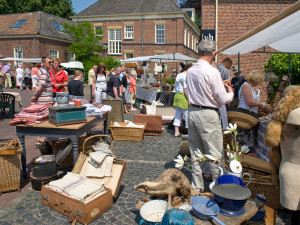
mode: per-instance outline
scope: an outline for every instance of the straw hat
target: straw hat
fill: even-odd
[[[259,119],[259,115],[253,112],[246,109],[240,108],[228,108],[227,111],[228,122],[233,124],[236,123],[238,128],[244,129],[247,130],[251,129],[258,125],[259,122],[258,117]]]

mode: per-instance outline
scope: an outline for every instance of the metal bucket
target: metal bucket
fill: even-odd
[[[32,175],[36,178],[43,178],[53,176],[56,174],[57,174],[57,168],[55,155],[40,155],[42,156],[34,157],[32,160]],[[45,161],[47,162],[36,162],[36,158],[37,159],[40,157],[47,160]]]

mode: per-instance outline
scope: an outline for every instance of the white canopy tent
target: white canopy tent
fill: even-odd
[[[274,17],[237,39],[231,43],[218,50],[218,52],[231,55],[248,53],[263,47],[268,46],[281,52],[292,53],[300,53],[300,1],[298,1]]]
[[[196,61],[198,60],[179,53],[169,53],[167,54],[158,55],[152,56],[144,56],[133,58],[128,59],[124,60],[121,60],[122,63],[131,62],[140,62],[144,61],[161,62],[175,62],[192,61]]]
[[[60,65],[68,69],[84,69],[83,63],[78,61],[74,61],[76,62],[62,63]]]
[[[2,61],[11,61],[26,62],[37,63],[41,62],[41,58],[18,58],[6,57],[8,58],[4,58],[0,59]]]

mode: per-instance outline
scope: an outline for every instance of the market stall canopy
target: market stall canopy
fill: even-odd
[[[62,63],[60,65],[68,69],[84,69],[83,63],[78,61],[74,61],[76,62]]]
[[[179,53],[169,53],[167,54],[158,55],[152,56],[144,56],[133,58],[128,59],[124,60],[121,60],[122,64],[124,62],[139,62],[144,61],[161,62],[175,62],[192,61],[196,61],[198,60]]]
[[[300,53],[300,1],[298,1],[274,17],[237,39],[231,43],[216,51],[225,54],[232,55],[240,53],[241,54],[248,53],[263,47],[268,46],[281,52],[294,53]]]
[[[0,59],[2,61],[14,61],[25,62],[29,62],[36,63],[41,62],[41,58],[18,58],[6,57],[8,58],[4,58]]]
[[[151,57],[151,61],[156,62],[174,62],[191,61],[197,61],[197,59],[192,58],[182,54],[178,53],[169,53],[171,54],[167,54],[157,55],[153,57]]]

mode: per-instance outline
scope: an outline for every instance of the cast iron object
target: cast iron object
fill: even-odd
[[[203,220],[209,220],[213,219],[222,225],[226,225],[216,217],[220,210],[218,205],[213,201],[208,198],[201,196],[193,196],[190,202],[191,204],[193,213],[199,218]]]
[[[236,216],[241,215],[245,212],[245,208],[244,207],[248,199],[250,198],[251,194],[250,189],[246,188],[243,182],[239,177],[232,175],[223,175],[219,177],[218,177],[216,181],[216,185],[211,189],[214,194],[215,199],[213,200],[218,204],[221,213],[230,216]]]
[[[56,175],[58,171],[57,170],[56,160],[55,155],[42,155],[32,159],[32,173],[33,177],[38,178],[45,178]],[[36,159],[40,157],[43,157],[41,158],[48,160],[45,162],[35,162]]]
[[[58,173],[53,176],[42,178],[37,178],[33,176],[32,172],[31,171],[30,177],[32,189],[35,191],[41,191],[42,186],[47,184],[52,181],[57,179],[59,175]]]

